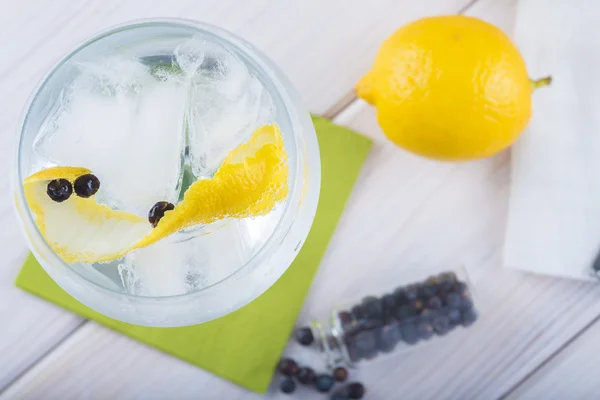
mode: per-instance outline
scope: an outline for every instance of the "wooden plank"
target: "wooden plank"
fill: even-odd
[[[470,0],[432,0],[417,2],[406,0],[377,0],[366,3],[359,0],[345,0],[286,2],[271,0],[256,0],[241,2],[230,0],[127,1],[115,0],[76,2],[65,0],[44,1],[20,0],[0,15],[0,42],[3,50],[0,68],[0,84],[3,89],[0,105],[3,111],[0,116],[0,153],[6,161],[12,159],[18,117],[27,98],[43,74],[58,58],[94,32],[127,20],[152,17],[173,17],[194,18],[218,25],[248,39],[274,59],[291,78],[311,110],[322,113],[331,108],[348,93],[352,85],[369,66],[378,43],[397,26],[409,20],[430,14],[453,13],[468,4]],[[27,249],[16,222],[9,195],[0,199],[0,217],[2,222],[5,253],[0,265],[0,325],[7,328],[0,330],[0,390],[83,322],[79,318],[44,303],[14,288],[13,282]],[[5,177],[10,176],[9,164],[5,163],[0,167]],[[9,180],[5,179],[1,185],[5,192],[9,192]]]
[[[561,352],[546,363],[527,380],[506,398],[511,400],[515,399],[532,400],[538,399],[553,400],[565,399],[592,400],[598,399],[600,391],[600,382],[597,376],[597,356],[599,349],[598,338],[600,334],[600,324],[596,322],[572,342]]]

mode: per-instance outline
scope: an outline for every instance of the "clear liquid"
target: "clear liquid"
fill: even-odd
[[[112,208],[131,212],[144,217],[155,202],[165,200],[176,204],[194,180],[211,178],[228,152],[249,138],[255,129],[275,119],[275,109],[270,95],[242,61],[219,45],[196,37],[174,43],[171,53],[132,55],[131,49],[77,63],[78,74],[66,83],[43,123],[34,142],[31,172],[54,165],[82,166],[91,169],[103,183],[95,199]],[[141,296],[169,296],[195,291],[224,279],[245,264],[269,238],[281,216],[284,206],[280,205],[267,216],[238,220],[226,220],[176,233],[147,248],[139,249],[118,260],[108,263],[73,266],[81,273],[103,286]]]

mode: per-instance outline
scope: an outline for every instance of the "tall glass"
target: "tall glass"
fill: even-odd
[[[301,104],[298,94],[284,74],[261,52],[242,39],[213,26],[195,21],[176,19],[152,19],[124,24],[100,33],[86,41],[65,57],[51,70],[31,96],[23,115],[14,171],[12,175],[14,200],[27,241],[33,254],[52,279],[77,300],[96,311],[118,320],[141,325],[167,327],[197,324],[223,316],[247,304],[267,290],[287,269],[304,243],[315,215],[320,185],[320,160],[316,135],[309,114]],[[109,53],[117,49],[126,49],[137,56],[151,59],[173,51],[173,45],[191,37],[198,37],[226,48],[240,59],[251,73],[256,76],[271,96],[275,112],[274,120],[281,129],[289,159],[289,193],[272,231],[259,248],[254,249],[250,258],[227,276],[206,286],[178,295],[156,296],[136,295],[103,276],[101,269],[79,264],[66,264],[44,240],[27,205],[22,184],[24,178],[41,168],[33,149],[36,136],[63,89],[72,78],[78,61]]]

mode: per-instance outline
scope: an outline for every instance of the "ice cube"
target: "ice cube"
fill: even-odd
[[[211,45],[209,43],[199,38],[192,38],[175,47],[174,54],[176,63],[188,77],[193,77],[197,74],[200,67],[204,61],[206,48]]]
[[[148,70],[148,67],[140,62],[136,59],[128,58],[121,56],[112,56],[92,61],[82,61],[77,64],[80,74],[75,82],[73,86],[75,90],[80,90],[93,91],[107,95],[136,92],[152,83],[153,79]]]
[[[198,231],[177,233],[145,248],[139,249],[125,256],[123,263],[119,268],[124,288],[128,293],[146,296],[168,296],[181,294],[197,290],[222,280],[233,273],[248,261],[253,254],[253,250],[248,244],[248,238],[246,228],[242,221],[232,220],[223,222],[212,228],[212,232],[200,236]]]
[[[121,269],[124,288],[131,294],[149,296],[165,296],[185,293],[185,275],[187,271],[185,246],[179,246],[166,239],[145,248],[134,251],[125,256]]]
[[[270,98],[263,89],[261,84],[255,78],[251,79],[240,88],[240,94],[236,97],[228,97],[217,83],[197,86],[192,95],[191,113],[189,124],[189,140],[192,169],[196,177],[202,177],[209,176],[216,171],[229,151],[248,139],[257,128],[271,121],[272,117],[272,108],[270,104]]]
[[[34,145],[35,151],[57,164],[87,167],[93,171],[101,181],[101,187],[97,195],[98,200],[112,207],[133,212],[139,215],[146,215],[151,206],[158,201],[176,202],[180,184],[184,142],[184,119],[186,91],[178,82],[155,79],[144,64],[117,59],[109,62],[85,63],[81,74],[66,92],[63,104],[55,115],[49,118]],[[105,70],[107,64],[110,68]]]
[[[270,96],[258,79],[251,74],[243,62],[228,50],[214,43],[209,43],[197,38],[193,38],[180,45],[175,52],[175,61],[186,74],[189,90],[187,120],[191,167],[195,177],[205,177],[213,174],[229,151],[249,138],[255,129],[273,120],[273,104]]]

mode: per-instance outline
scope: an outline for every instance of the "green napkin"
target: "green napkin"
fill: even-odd
[[[200,325],[177,328],[153,328],[134,325],[112,319],[98,313],[83,305],[61,289],[45,272],[32,255],[28,256],[16,281],[17,286],[71,311],[138,340],[254,391],[262,393],[267,390],[275,367],[287,342],[310,285],[362,165],[371,147],[371,140],[319,117],[313,117],[321,154],[322,179],[321,192],[315,219],[305,244],[286,273],[265,293],[248,305],[224,317]],[[256,338],[269,338],[258,342]]]

